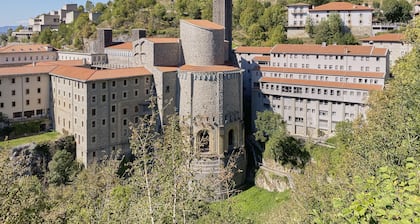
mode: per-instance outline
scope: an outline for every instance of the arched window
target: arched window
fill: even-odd
[[[233,146],[234,144],[234,131],[232,130],[230,130],[228,134],[228,144],[229,146]]]
[[[207,131],[208,130],[202,130],[198,132],[197,137],[197,142],[198,148],[200,151],[201,152],[208,152],[209,150],[209,135]]]

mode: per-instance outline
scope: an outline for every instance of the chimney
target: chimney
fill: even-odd
[[[327,45],[327,43],[326,42],[322,42],[322,47],[326,47]]]
[[[132,29],[132,33],[131,38],[132,41],[138,40],[142,38],[146,37],[146,30],[144,29]]]

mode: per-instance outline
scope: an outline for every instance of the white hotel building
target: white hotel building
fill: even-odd
[[[251,101],[252,120],[255,120],[257,111],[272,110],[277,113],[281,114],[287,125],[288,131],[292,134],[316,137],[334,132],[335,127],[338,122],[346,120],[353,120],[359,116],[364,116],[367,108],[367,101],[370,91],[382,90],[389,75],[389,53],[387,49],[370,46],[336,45],[293,45],[279,44],[270,49],[251,47],[237,47],[236,52],[241,67],[245,70],[244,79],[244,88],[252,88]]]

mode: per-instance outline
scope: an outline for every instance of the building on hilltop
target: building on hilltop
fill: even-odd
[[[14,73],[5,68],[4,75],[0,75],[0,86],[16,77],[15,82],[23,83],[27,76],[32,80],[40,75],[43,86],[39,86],[43,95],[32,95],[41,99],[40,105],[31,103],[38,101],[24,97],[10,97],[6,99],[0,95],[0,112],[22,121],[29,119],[40,111],[39,115],[48,118],[53,129],[61,133],[75,136],[77,150],[76,158],[86,166],[113,154],[119,152],[130,154],[129,140],[130,132],[128,125],[139,121],[139,117],[150,113],[149,100],[150,96],[156,96],[159,115],[159,127],[165,126],[169,115],[178,115],[182,124],[188,128],[184,134],[186,139],[201,155],[200,159],[193,163],[194,169],[202,176],[218,173],[234,152],[244,151],[244,139],[242,69],[231,65],[229,35],[231,27],[226,28],[219,24],[205,20],[180,20],[180,38],[165,38],[145,37],[145,30],[137,29],[133,30],[132,40],[124,43],[113,42],[111,29],[98,29],[97,43],[93,45],[95,51],[91,53],[55,52],[55,62],[33,63],[31,67],[19,66]],[[238,169],[245,170],[247,162],[245,153],[236,160]],[[245,172],[235,174],[235,183],[242,184],[245,180]],[[16,95],[26,94],[26,85],[14,86]],[[26,100],[31,101],[26,107],[11,107],[13,99],[16,105],[25,105]]]
[[[395,64],[396,60],[402,57],[406,54],[412,49],[412,45],[408,43],[406,43],[404,38],[404,34],[398,33],[389,33],[387,34],[383,34],[366,38],[362,39],[361,39],[363,47],[364,46],[371,46],[383,48],[387,48],[389,50],[390,56],[390,66],[393,66]]]
[[[12,66],[21,65],[40,62],[47,61],[53,61],[57,60],[57,53],[55,49],[49,45],[45,44],[11,44],[0,48],[0,67],[7,66]]]
[[[308,36],[305,31],[305,27],[309,17],[312,21],[313,25],[318,25],[322,21],[328,19],[329,15],[335,13],[339,15],[342,21],[344,26],[348,28],[355,36],[370,36],[372,33],[372,15],[373,9],[368,7],[345,2],[331,2],[326,4],[314,7],[308,4],[302,3],[291,4],[287,6],[288,8],[288,15],[287,38],[306,37]]]
[[[287,130],[294,135],[318,137],[327,134],[333,133],[336,125],[339,121],[352,120],[359,116],[364,117],[367,109],[367,100],[370,91],[382,90],[385,84],[385,80],[389,78],[389,51],[385,48],[377,48],[373,46],[333,45],[295,45],[279,44],[270,49],[250,47],[238,47],[236,51],[237,57],[241,66],[244,70],[245,88],[252,90],[249,99],[252,113],[252,120],[255,120],[257,111],[271,110],[282,115],[287,125]]]

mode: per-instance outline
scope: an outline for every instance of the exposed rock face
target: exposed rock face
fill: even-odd
[[[11,149],[10,156],[10,160],[11,168],[13,169],[16,176],[21,176],[32,175],[41,176],[45,173],[48,162],[48,154],[42,150],[41,146],[34,143],[29,143],[27,144],[21,145]]]
[[[262,170],[260,169],[257,174],[255,180],[255,185],[258,187],[262,188],[271,192],[282,192],[288,189],[289,189],[289,185],[287,177],[274,174],[268,171]]]

